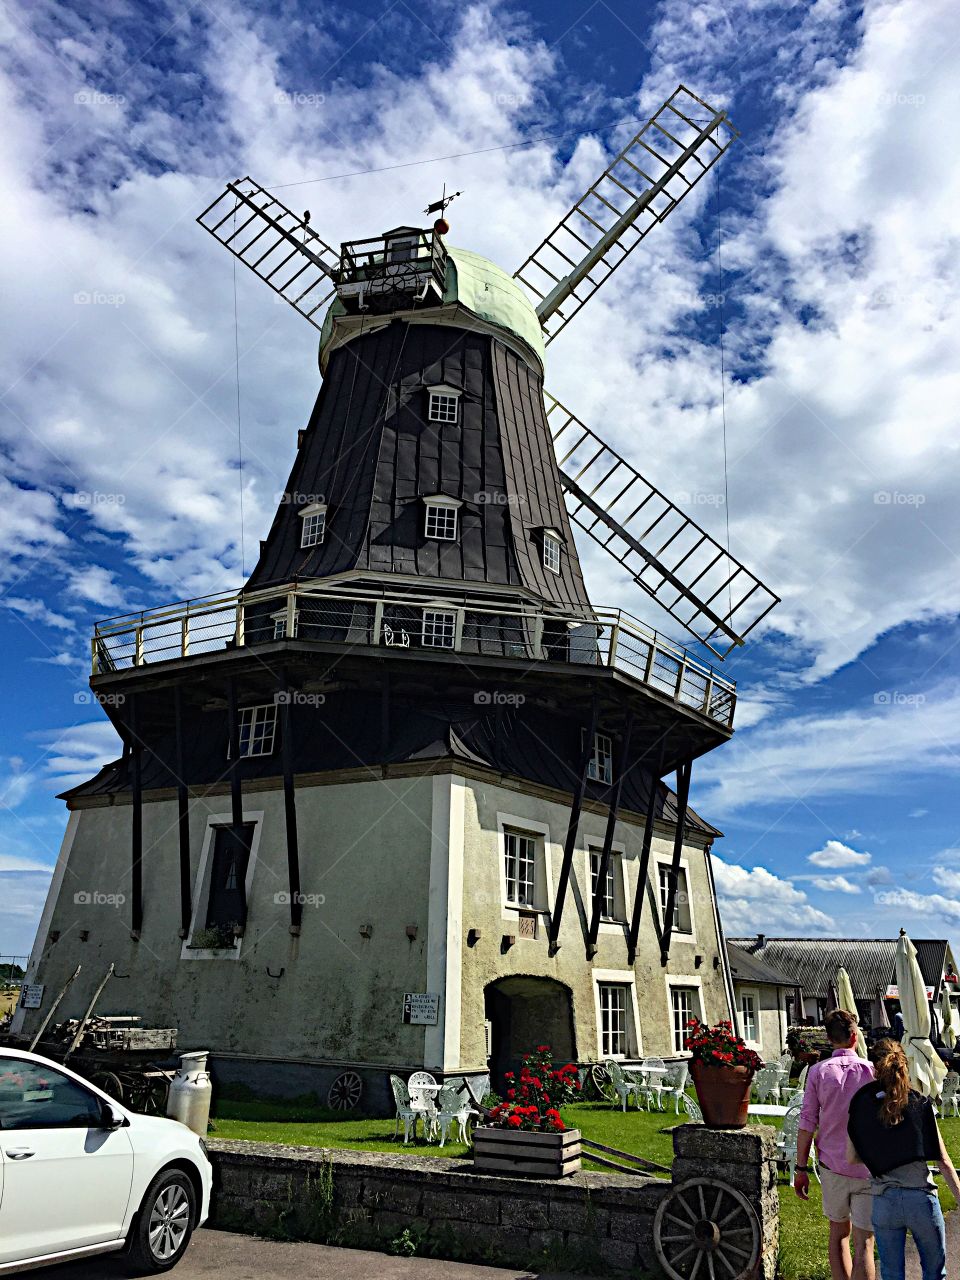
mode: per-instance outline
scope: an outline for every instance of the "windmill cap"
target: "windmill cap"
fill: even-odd
[[[482,255],[460,248],[447,246],[447,263],[443,307],[457,304],[478,318],[508,333],[521,341],[543,368],[545,358],[545,346],[542,328],[533,305],[520,285],[504,270]],[[325,368],[328,350],[334,343],[334,321],[347,313],[339,300],[335,299],[327,311],[323,322],[320,345],[320,369]],[[429,322],[433,308],[422,307],[418,312],[421,322]]]

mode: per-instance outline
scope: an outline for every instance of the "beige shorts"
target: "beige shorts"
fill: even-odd
[[[821,1166],[820,1173],[822,1192],[823,1215],[831,1221],[840,1222],[852,1221],[852,1226],[872,1233],[872,1206],[873,1198],[870,1181],[837,1174]]]

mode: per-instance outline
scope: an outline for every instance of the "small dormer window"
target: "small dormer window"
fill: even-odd
[[[444,424],[456,424],[459,420],[459,401],[462,393],[458,388],[442,385],[427,388],[428,396],[428,421]]]
[[[302,524],[300,545],[302,549],[313,547],[323,543],[325,534],[325,525],[327,508],[325,504],[314,503],[302,509],[299,514]]]
[[[543,536],[543,546],[542,553],[544,566],[547,570],[556,574],[561,574],[561,564],[562,542],[556,533],[550,530],[545,530]]]
[[[440,495],[432,495],[424,498],[425,508],[425,537],[430,539],[456,541],[459,531],[458,509],[462,505],[460,500]]]

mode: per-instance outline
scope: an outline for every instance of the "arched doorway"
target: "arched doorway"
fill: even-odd
[[[571,993],[568,987],[552,979],[522,975],[502,978],[485,987],[485,1016],[490,1026],[490,1066],[492,1087],[500,1093],[504,1090],[504,1074],[508,1071],[518,1072],[522,1055],[542,1044],[550,1044],[556,1060],[562,1063],[575,1060],[576,1050],[573,1022]]]

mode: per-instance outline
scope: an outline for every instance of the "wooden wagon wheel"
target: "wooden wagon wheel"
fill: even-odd
[[[127,1086],[128,1104],[132,1110],[149,1115],[164,1115],[166,1110],[167,1092],[167,1082],[162,1079],[143,1075],[130,1078]]]
[[[738,1190],[711,1179],[693,1179],[674,1189],[661,1203],[655,1216],[653,1234],[655,1253],[666,1274],[673,1280],[745,1280],[755,1274],[759,1262],[761,1234],[758,1216],[748,1200]]]
[[[327,1101],[329,1107],[336,1110],[347,1110],[355,1108],[359,1103],[362,1093],[362,1079],[355,1071],[346,1071],[337,1076],[331,1085],[328,1092]]]
[[[601,1063],[596,1063],[591,1065],[588,1076],[598,1097],[603,1099],[608,1097],[611,1084],[610,1075],[606,1068]]]
[[[101,1070],[93,1073],[88,1077],[91,1083],[106,1093],[117,1102],[124,1102],[124,1089],[120,1078],[112,1072],[105,1070]]]

